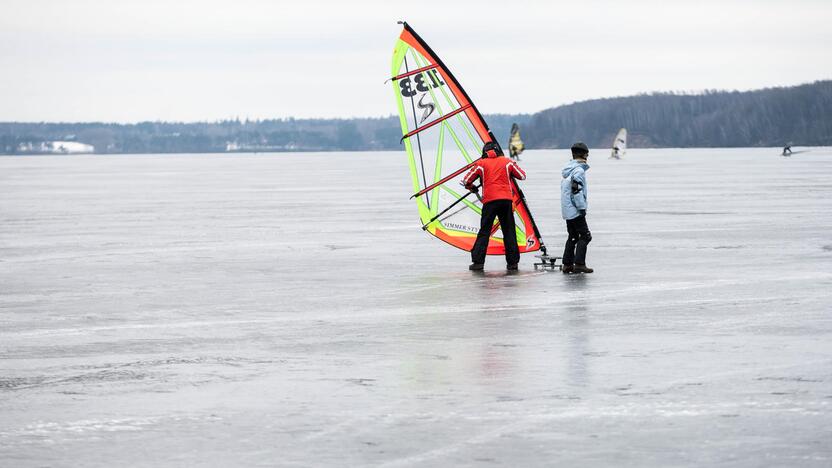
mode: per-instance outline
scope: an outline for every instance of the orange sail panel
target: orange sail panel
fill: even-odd
[[[482,146],[487,142],[496,141],[483,117],[458,81],[436,54],[410,26],[403,22],[403,29],[394,47],[391,75],[394,94],[402,129],[402,138],[408,158],[413,190],[421,222],[425,231],[453,246],[468,251],[472,249],[479,228],[482,203],[474,194],[468,194],[460,183],[465,173],[458,170],[480,157]],[[514,210],[517,242],[520,252],[531,252],[541,248],[541,239],[521,191],[515,184]],[[505,254],[502,230],[493,229],[486,252],[491,255]]]

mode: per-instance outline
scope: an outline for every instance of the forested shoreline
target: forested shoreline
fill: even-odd
[[[526,148],[568,148],[574,141],[582,140],[592,147],[608,147],[617,129],[625,127],[629,130],[629,147],[734,147],[777,146],[789,143],[797,145],[832,145],[832,79],[791,87],[770,88],[746,92],[728,91],[710,91],[696,94],[658,93],[584,101],[544,110],[534,114],[486,114],[486,120],[501,143],[505,144],[512,123],[519,123]],[[400,149],[401,130],[397,116],[376,118],[318,119],[230,120],[214,122],[179,123],[175,122],[144,122],[133,124],[99,123],[38,123],[0,122],[0,154],[30,154],[42,152],[57,152],[56,148],[73,148],[68,142],[90,145],[95,153],[183,153],[281,151],[364,151]]]
[[[565,148],[578,139],[592,146],[601,147],[609,146],[618,128],[628,128],[629,147],[749,147],[776,146],[788,144],[816,146],[832,144],[832,81],[828,80],[793,87],[773,88],[743,92],[710,91],[699,94],[658,93],[617,98],[591,100],[558,107],[534,114],[524,130],[524,138],[532,148]]]

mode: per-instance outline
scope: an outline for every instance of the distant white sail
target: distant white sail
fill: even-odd
[[[611,153],[611,158],[615,158],[618,159],[626,153],[627,145],[627,132],[626,128],[621,128],[618,132],[613,142]]]

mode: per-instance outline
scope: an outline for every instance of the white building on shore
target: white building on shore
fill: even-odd
[[[45,141],[43,142],[30,142],[18,144],[17,153],[55,154],[79,154],[94,153],[95,149],[93,145],[72,141]]]

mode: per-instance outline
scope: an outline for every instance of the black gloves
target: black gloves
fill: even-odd
[[[571,191],[573,195],[578,194],[581,190],[582,186],[583,185],[578,182],[574,180],[573,180],[571,184]]]

